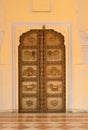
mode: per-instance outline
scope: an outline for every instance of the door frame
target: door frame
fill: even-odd
[[[11,35],[12,33],[11,40],[12,38],[11,43],[11,62],[12,60],[11,67],[11,78],[12,76],[11,80],[12,86],[11,84],[12,88],[11,90],[12,92],[12,96],[11,94],[12,100],[12,111],[18,111],[17,106],[16,96],[18,95],[16,89],[16,45],[15,40],[16,36],[15,38],[16,34],[16,27],[22,26],[24,27],[28,27],[26,26],[30,27],[39,26],[39,27],[41,26],[42,27],[44,25],[51,27],[52,27],[52,29],[55,27],[62,27],[60,26],[64,27],[63,26],[68,28],[68,62],[67,60],[68,64],[68,92],[65,93],[68,94],[66,101],[67,102],[68,102],[67,108],[66,111],[71,111],[73,109],[74,105],[74,96],[73,81],[73,49],[72,34],[72,24],[69,22],[60,22],[62,23],[56,22],[48,22],[50,23],[44,22],[39,23],[34,22],[30,23],[31,22],[27,23],[23,23],[17,22],[18,23],[13,23],[12,26],[12,31]]]

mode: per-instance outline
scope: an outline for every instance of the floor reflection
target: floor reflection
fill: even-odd
[[[88,130],[88,114],[86,113],[66,113],[60,114],[62,113],[53,114],[55,113],[51,114],[50,113],[48,114],[36,114],[32,113],[34,114],[24,113],[21,114],[17,113],[1,113],[0,116],[0,130]]]

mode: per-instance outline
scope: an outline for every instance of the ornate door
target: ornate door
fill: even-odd
[[[31,30],[25,33],[24,33],[20,36],[19,55],[19,80],[19,112],[65,112],[65,53],[64,38],[62,34],[50,29],[41,29],[39,30]]]

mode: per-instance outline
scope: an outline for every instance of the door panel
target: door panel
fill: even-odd
[[[44,60],[44,88],[46,88],[45,93],[46,91],[46,96],[45,101],[47,105],[46,106],[46,111],[51,112],[64,112],[65,110],[65,51],[64,42],[64,38],[61,34],[56,32],[53,30],[44,30]]]
[[[39,31],[32,31],[32,30],[28,32],[21,35],[23,36],[20,37],[19,54],[19,112],[39,112],[39,105],[40,107],[39,100],[39,44],[40,40],[39,35]]]

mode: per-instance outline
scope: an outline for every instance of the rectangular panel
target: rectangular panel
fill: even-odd
[[[37,76],[37,66],[35,65],[22,65],[22,78],[36,78]]]
[[[32,111],[36,111],[37,109],[37,98],[35,97],[23,97],[22,100],[22,109],[25,110]]]
[[[46,52],[46,60],[49,61],[53,61],[60,62],[62,59],[62,50],[60,49],[47,49]]]
[[[51,0],[32,0],[32,11],[35,12],[41,12],[46,11],[44,12],[51,11]]]
[[[63,89],[63,85],[62,81],[48,81],[47,83],[46,81],[47,94],[55,94],[53,95],[58,94],[62,94]]]
[[[33,62],[31,61],[37,61],[37,50],[35,49],[30,49],[32,48],[28,49],[22,49],[22,59],[23,63],[25,61]]]
[[[63,101],[61,97],[48,97],[47,100],[47,111],[54,111],[58,112],[60,109],[60,111],[63,110]]]
[[[46,77],[49,79],[57,79],[62,77],[63,75],[62,65],[46,65]]]
[[[78,97],[74,99],[76,100],[76,106],[78,111],[87,112],[88,110],[88,65],[85,65],[81,64],[79,65],[75,65],[75,70],[74,71],[76,76],[74,80],[76,85],[75,84],[75,88],[74,88],[76,92],[75,95],[75,97]]]
[[[23,81],[22,84],[22,94],[37,94],[38,89],[38,85],[37,82],[29,81],[31,82],[27,81]]]
[[[9,109],[8,103],[9,105],[13,100],[12,101],[13,97],[12,98],[8,95],[12,95],[12,92],[10,86],[9,88],[10,84],[9,82],[10,80],[10,76],[7,75],[10,75],[10,70],[9,65],[3,64],[1,65],[0,63],[0,110],[3,111],[8,111]]]

